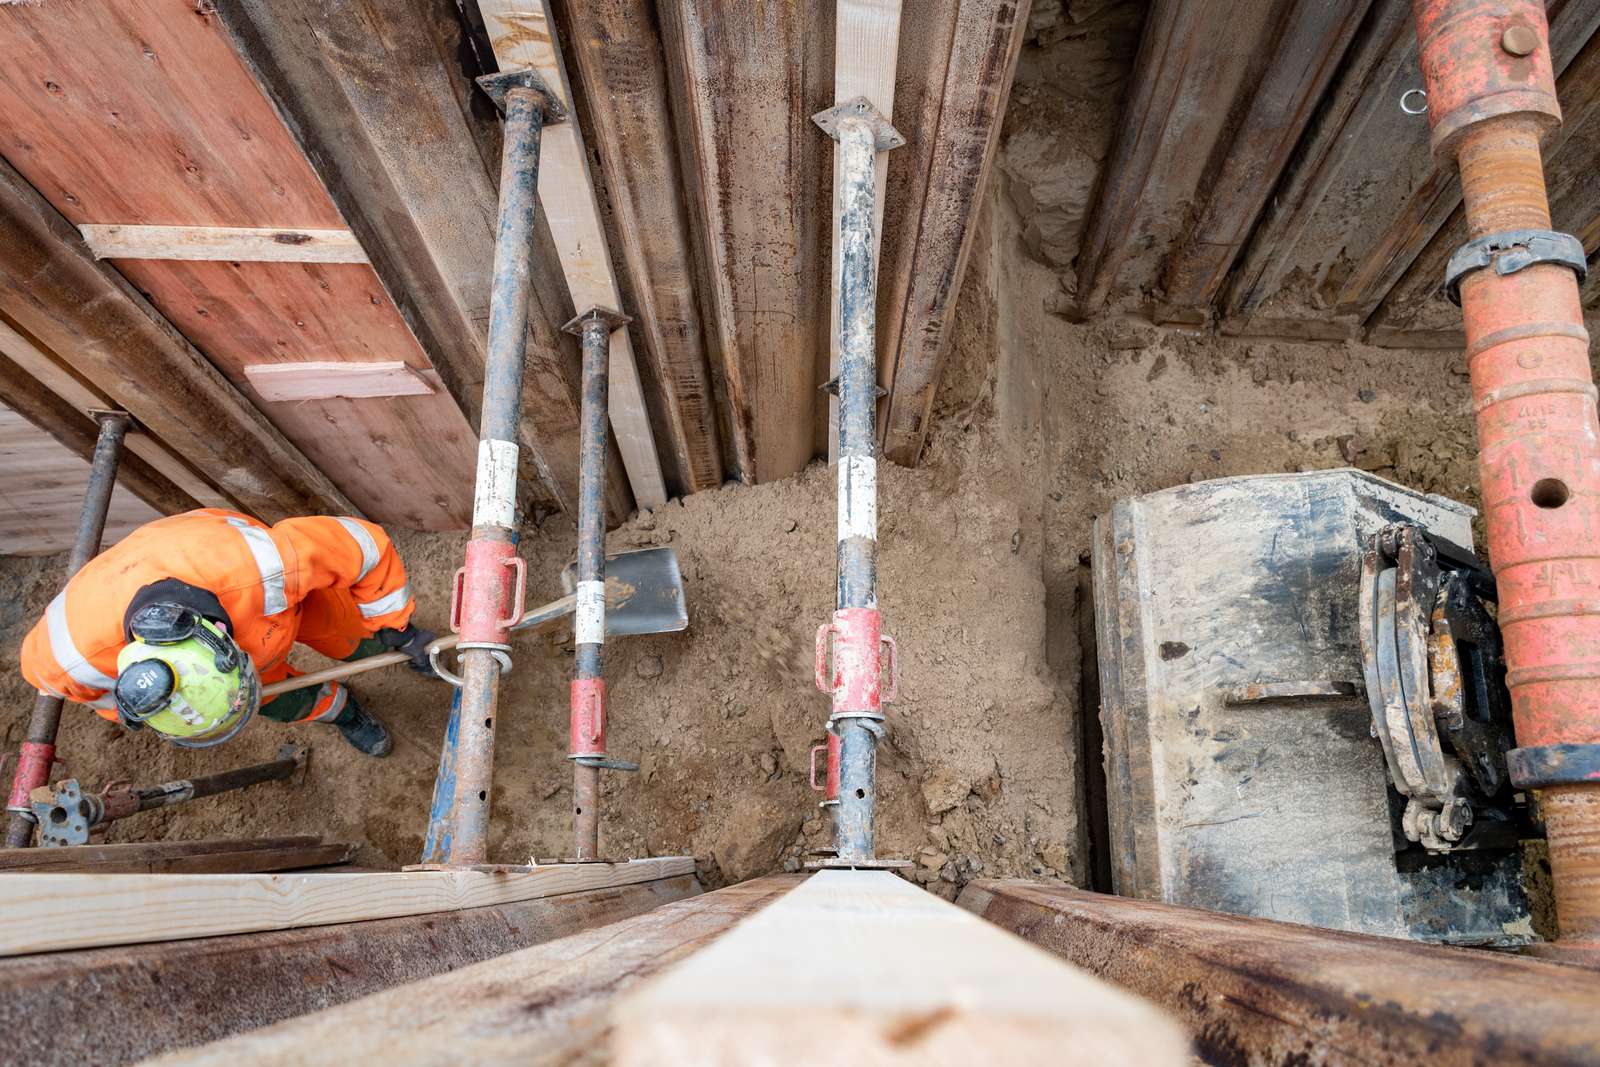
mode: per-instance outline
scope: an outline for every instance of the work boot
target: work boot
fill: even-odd
[[[388,755],[392,748],[392,740],[389,732],[383,723],[360,707],[354,698],[347,695],[345,709],[333,722],[347,741],[354,747],[367,755],[380,758]]]

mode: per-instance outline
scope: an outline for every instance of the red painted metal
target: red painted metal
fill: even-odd
[[[570,693],[569,756],[604,757],[606,753],[605,727],[606,685],[604,679],[597,678],[572,679]]]
[[[881,612],[871,608],[845,608],[836,611],[831,622],[818,628],[815,671],[818,688],[833,697],[833,716],[843,713],[880,713],[881,697],[881,678],[879,650],[883,640],[881,633]],[[831,643],[832,671],[828,669],[828,655]]]
[[[837,735],[829,731],[827,743],[814,745],[810,751],[810,761],[809,782],[812,790],[824,794],[825,798],[824,803],[837,802],[839,790],[839,757],[840,741]],[[822,785],[817,782],[817,762],[816,757],[819,752],[827,753],[826,762],[825,781]]]
[[[1495,576],[1518,745],[1600,744],[1600,431],[1577,281],[1571,268],[1541,263],[1505,276],[1484,268],[1465,275],[1460,287],[1480,450],[1479,465],[1489,553]],[[1460,166],[1465,210],[1471,237],[1522,229],[1546,230],[1551,226],[1538,142],[1559,121],[1543,5],[1539,0],[1413,0],[1435,152]],[[1600,788],[1581,783],[1542,790],[1562,946],[1600,954]]]
[[[47,784],[55,756],[55,745],[24,740],[21,745],[7,807],[13,810],[29,807],[31,790]]]
[[[520,618],[522,593],[525,583],[523,563],[516,553],[516,546],[508,541],[476,537],[466,545],[465,565],[456,572],[451,611],[451,629],[460,635],[463,643],[508,644],[509,627]]]

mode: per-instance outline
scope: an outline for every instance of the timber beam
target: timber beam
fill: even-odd
[[[1595,1026],[1595,1006],[1600,1003],[1600,975],[1584,969],[1501,953],[1438,946],[1206,911],[1023,881],[972,882],[957,901],[961,906],[1049,951],[1167,1009],[1191,1031],[1201,1062],[1239,1064],[1428,1064],[1432,1067],[1469,1067],[1492,1059],[1497,1067],[1578,1065],[1600,1063],[1600,1029]]]
[[[266,521],[316,512],[357,513],[353,504],[233,386],[112,266],[97,261],[76,230],[9,165],[0,165],[0,312],[44,347],[70,357],[72,367],[248,512]]]
[[[34,956],[0,961],[0,1023],[7,1035],[8,1057],[16,1062],[122,1064],[212,1041],[329,1008],[512,952],[621,922],[698,893],[698,883],[688,874],[638,884],[472,909],[355,923]],[[376,1050],[349,1045],[344,1062],[381,1062]],[[155,1005],[203,1005],[203,1010],[153,1010]],[[251,1034],[239,1040],[249,1047],[263,1038]],[[318,1057],[310,1053],[292,1060],[309,1063]],[[206,1059],[204,1048],[189,1056]],[[287,1027],[305,1026],[320,1016]]]
[[[327,1010],[164,1058],[161,1066],[198,1065],[233,1067],[242,1063],[292,1063],[306,1067],[343,1067],[356,1061],[393,1066],[442,1063],[504,1064],[600,1062],[608,1028],[607,1009],[614,996],[711,941],[794,886],[801,876],[777,875],[669,903],[640,914],[461,968]],[[796,1030],[787,1036],[798,1053],[815,1047]],[[561,907],[575,898],[565,896],[549,903]],[[705,1057],[693,1057],[685,1062],[706,1063]]]

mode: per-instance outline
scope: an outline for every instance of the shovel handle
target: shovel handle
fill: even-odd
[[[411,657],[404,652],[390,652],[353,662],[293,677],[262,687],[262,700],[270,699],[282,693],[344,679],[362,673],[408,662]],[[510,630],[517,631],[540,629],[563,618],[574,610],[575,596],[569,595],[525,612]],[[448,634],[437,639],[428,646],[431,651],[444,652],[454,648],[459,641],[459,634]]]

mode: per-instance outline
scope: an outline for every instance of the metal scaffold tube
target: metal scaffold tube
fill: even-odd
[[[635,770],[634,765],[609,759],[606,753],[606,689],[602,664],[606,626],[605,498],[608,421],[610,334],[631,321],[616,311],[591,307],[563,327],[581,337],[582,346],[582,382],[580,424],[580,478],[574,631],[576,650],[576,672],[570,688],[569,759],[574,765],[574,858],[578,863],[599,861],[599,775],[601,769]]]
[[[1600,434],[1579,291],[1585,267],[1583,245],[1571,235],[1552,232],[1539,140],[1560,125],[1544,5],[1538,0],[1413,0],[1435,155],[1460,169],[1469,240],[1450,258],[1445,287],[1462,305],[1479,443],[1479,467],[1489,552],[1495,574],[1517,745],[1508,758],[1514,786],[1538,792],[1547,830],[1560,936],[1552,952],[1600,965],[1600,601],[1593,591],[1600,586]]]
[[[874,267],[875,155],[904,142],[884,117],[862,97],[816,115],[814,121],[837,142],[839,192],[839,375],[834,386],[839,398],[837,533],[837,592],[834,616],[817,634],[817,685],[832,696],[828,751],[830,802],[833,809],[837,863],[848,865],[875,864],[876,754],[884,720],[881,703],[893,697],[895,660],[892,639],[883,634],[877,594],[876,410],[878,397],[875,328],[876,272]],[[883,695],[880,645],[889,648],[889,694]]]
[[[7,804],[9,816],[5,847],[28,847],[35,822],[29,799],[32,790],[47,784],[55,754],[55,746],[64,700],[44,693],[37,695],[19,753]],[[68,580],[99,552],[124,440],[133,419],[123,411],[94,411],[99,428],[83,504],[67,568]]]
[[[500,675],[510,669],[509,629],[522,616],[526,568],[516,549],[516,493],[519,459],[518,439],[526,352],[531,254],[537,198],[540,142],[544,125],[561,119],[538,76],[526,70],[480,77],[479,83],[501,108],[504,118],[502,169],[472,528],[463,566],[455,575],[450,627],[460,635],[461,703],[454,765],[455,782],[452,829],[446,864],[458,866],[486,864],[497,698]]]

